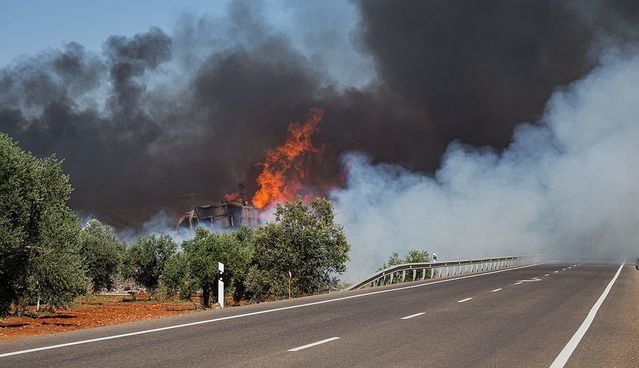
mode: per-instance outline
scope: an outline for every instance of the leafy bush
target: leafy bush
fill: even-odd
[[[111,289],[113,285],[113,277],[119,272],[126,250],[126,244],[118,239],[110,226],[102,224],[100,221],[94,219],[89,221],[80,234],[80,251],[84,259],[87,275],[91,279],[93,291],[96,292],[102,289]]]
[[[414,249],[409,251],[405,258],[401,258],[397,252],[393,252],[388,259],[378,271],[397,265],[409,263],[426,263],[431,261],[429,253],[425,250],[420,250]],[[394,281],[399,282],[402,272],[394,272],[393,277]],[[417,270],[416,273],[416,279],[422,279],[424,270]],[[429,278],[431,270],[426,270],[427,274],[426,276]],[[410,276],[412,279],[412,272]]]
[[[309,205],[299,199],[276,207],[276,221],[257,229],[256,236],[255,266],[251,269],[247,282],[248,289],[254,298],[261,299],[273,296],[280,298],[288,295],[288,277],[291,272],[293,295],[307,295],[329,290],[337,285],[338,275],[344,272],[350,248],[341,226],[334,223],[333,203],[324,198],[315,198]]]
[[[166,262],[161,279],[164,293],[169,297],[177,295],[182,299],[189,300],[196,291],[197,286],[195,281],[191,277],[189,271],[188,259],[186,255],[182,253],[176,253]]]
[[[125,262],[125,275],[133,278],[139,284],[143,286],[150,292],[155,292],[158,287],[160,278],[167,262],[176,251],[177,245],[170,236],[150,234],[138,237],[128,250]]]
[[[63,173],[60,162],[53,156],[42,159],[37,159],[29,153],[23,151],[7,135],[0,133],[0,317],[7,314],[12,303],[24,305],[38,299],[43,303],[56,306],[67,304],[87,289],[88,281],[84,272],[78,239],[80,230],[79,222],[67,204],[72,190],[68,176]]]
[[[202,305],[208,308],[210,301],[210,295],[217,290],[218,262],[225,264],[224,282],[232,292],[236,300],[242,298],[244,293],[244,280],[247,274],[253,257],[254,247],[252,230],[248,228],[243,228],[235,232],[211,232],[203,228],[198,228],[193,239],[186,241],[182,244],[188,263],[189,276],[194,280],[202,291]]]

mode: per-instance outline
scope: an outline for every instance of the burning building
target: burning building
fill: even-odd
[[[178,229],[187,228],[192,230],[199,225],[205,225],[223,228],[236,228],[243,225],[253,227],[259,225],[259,213],[256,208],[237,202],[223,201],[219,204],[208,205],[202,206],[198,206],[181,216],[178,222]]]
[[[247,201],[241,202],[222,200],[221,204],[215,204],[196,207],[180,217],[177,225],[178,229],[188,229],[193,230],[199,225],[203,225],[212,226],[224,229],[241,227],[242,225],[253,227],[259,225],[259,213],[257,209],[247,204]]]
[[[245,184],[239,183],[239,191],[226,194],[220,204],[196,207],[185,214],[178,220],[178,229],[183,228],[193,229],[200,224],[222,228],[235,228],[243,225],[250,226],[259,226],[259,211],[272,206],[276,203],[294,200],[299,194],[309,176],[308,169],[311,162],[319,157],[323,151],[323,147],[316,147],[312,141],[313,134],[318,131],[318,127],[324,115],[324,110],[317,108],[312,108],[306,121],[290,123],[287,129],[285,141],[275,148],[266,150],[264,160],[256,165],[262,169],[257,178],[257,184],[259,188],[252,197],[252,206],[247,198]]]

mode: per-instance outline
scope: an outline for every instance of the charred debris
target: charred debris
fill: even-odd
[[[198,206],[188,211],[179,218],[177,225],[177,230],[187,229],[192,231],[200,225],[226,229],[237,228],[241,226],[245,226],[254,227],[260,225],[259,216],[259,210],[250,205],[249,201],[246,197],[244,185],[240,184],[239,191],[225,195],[219,204],[213,204]]]

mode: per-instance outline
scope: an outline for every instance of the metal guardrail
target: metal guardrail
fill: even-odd
[[[508,257],[504,257],[434,262],[424,263],[414,263],[395,265],[379,271],[360,282],[354,284],[346,289],[351,290],[358,289],[369,286],[379,286],[401,282],[422,280],[436,278],[496,270],[509,268],[524,265],[533,262],[538,256],[512,256]]]

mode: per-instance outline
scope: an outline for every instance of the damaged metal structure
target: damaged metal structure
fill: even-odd
[[[219,204],[215,205],[198,206],[181,216],[177,225],[177,229],[187,229],[194,230],[197,226],[202,225],[211,226],[223,229],[232,228],[237,228],[241,226],[245,226],[254,227],[259,225],[259,211],[255,208],[248,205],[247,200],[243,203],[232,201],[223,201]]]

